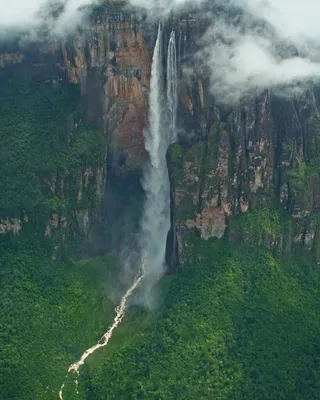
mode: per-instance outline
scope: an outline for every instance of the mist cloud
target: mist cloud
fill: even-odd
[[[303,83],[318,80],[320,76],[320,25],[317,18],[320,13],[320,3],[314,0],[175,0],[127,0],[128,4],[145,9],[153,17],[162,18],[173,12],[178,12],[184,7],[200,5],[205,9],[207,3],[233,8],[237,7],[242,16],[233,22],[229,17],[215,14],[212,18],[212,24],[200,43],[202,50],[199,54],[210,72],[212,93],[219,99],[226,102],[237,101],[244,95],[268,88],[300,88]],[[41,38],[44,32],[54,37],[60,37],[69,33],[79,26],[87,12],[89,6],[99,4],[102,0],[0,0],[0,40],[18,33],[33,39]]]
[[[234,3],[245,9],[254,15],[266,21],[272,25],[281,36],[299,43],[303,42],[308,39],[318,40],[320,35],[319,15],[320,9],[320,5],[318,1],[314,0],[297,0],[293,1],[285,0],[277,1],[279,0],[234,0]]]
[[[267,88],[278,90],[284,94],[295,89],[301,89],[306,82],[317,80],[320,76],[320,63],[312,56],[315,52],[301,56],[297,51],[284,42],[277,36],[272,36],[250,29],[245,32],[239,27],[220,21],[210,28],[203,39],[203,49],[200,53],[209,69],[211,76],[211,87],[213,92],[219,100],[230,104],[239,101],[245,94],[253,94]]]
[[[320,10],[320,3],[313,0],[296,1],[280,0],[233,0],[229,2],[229,6],[237,6],[242,12],[242,16],[233,21],[228,18],[216,20],[208,30],[202,42],[203,49],[201,53],[211,74],[212,91],[220,101],[231,103],[239,101],[242,96],[270,88],[283,93],[302,90],[305,83],[318,81],[320,77],[320,26],[318,22],[318,17]]]
[[[22,33],[34,39],[38,37],[45,31],[54,36],[60,36],[72,32],[81,22],[87,11],[87,6],[97,4],[99,0],[8,0],[0,0],[0,37],[2,40],[14,35]]]
[[[148,11],[150,16],[158,18],[164,17],[171,13],[189,5],[200,5],[202,2],[202,0],[129,0],[130,4],[133,6],[142,8]]]
[[[195,6],[200,4],[205,9],[207,4],[215,4],[234,13],[236,7],[242,16],[234,21],[228,16],[213,14],[211,25],[201,42],[202,51],[198,54],[210,71],[212,93],[221,101],[230,103],[239,101],[242,96],[270,88],[286,93],[295,90],[302,90],[303,84],[320,79],[320,25],[318,20],[320,13],[320,2],[316,0],[192,0],[130,0],[131,5],[142,7],[152,16],[160,18],[189,5]]]

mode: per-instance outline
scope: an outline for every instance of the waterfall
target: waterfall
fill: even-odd
[[[162,58],[162,33],[161,26],[159,25],[157,38],[154,50],[151,72],[151,76],[149,100],[149,106],[150,108],[149,113],[150,125],[149,129],[145,131],[145,147],[149,154],[150,158],[150,167],[154,167],[155,170],[160,164],[163,151],[167,144],[163,139],[161,132],[163,121],[162,119],[163,115],[163,81]]]
[[[114,331],[121,322],[126,312],[128,299],[143,281],[145,285],[145,297],[149,294],[154,285],[163,274],[165,270],[165,260],[167,236],[171,226],[170,215],[170,186],[166,158],[166,153],[169,146],[176,137],[177,81],[177,67],[175,35],[172,31],[169,43],[167,73],[168,77],[167,92],[167,99],[164,98],[164,84],[162,62],[162,32],[161,25],[159,25],[158,34],[154,50],[151,73],[149,101],[150,108],[149,115],[150,119],[149,128],[145,133],[145,147],[148,152],[150,160],[144,171],[143,182],[146,198],[141,225],[140,245],[141,263],[137,276],[132,284],[123,296],[119,305],[115,310],[116,314],[112,325],[96,344],[84,351],[80,359],[69,367],[68,373],[74,373],[76,386],[80,368],[89,356],[99,349],[106,346],[111,338]],[[63,400],[64,382],[59,393],[59,399]],[[147,296],[145,300],[150,301]]]
[[[177,142],[177,121],[178,95],[178,65],[180,65],[180,59],[181,55],[180,52],[177,61],[177,54],[176,35],[174,30],[173,30],[170,37],[168,47],[167,72],[167,97],[168,109],[169,131],[171,143]],[[173,244],[172,249],[174,256],[176,251],[176,232],[175,219],[172,215],[171,225],[172,223],[172,234]],[[180,42],[179,51],[181,51],[181,30],[179,36]],[[171,261],[175,262],[175,258],[172,258]]]
[[[150,160],[144,172],[143,185],[146,195],[146,199],[142,223],[141,247],[142,251],[142,262],[145,266],[146,276],[145,280],[147,297],[155,282],[163,275],[165,269],[166,243],[171,224],[170,215],[170,185],[166,159],[166,153],[168,148],[176,139],[177,87],[177,58],[175,32],[172,31],[169,42],[168,49],[167,74],[167,85],[166,102],[164,98],[163,88],[162,51],[162,30],[159,24],[157,41],[154,50],[151,76],[149,104],[150,108],[150,126],[145,135],[145,147],[149,154]]]
[[[149,103],[150,109],[150,123],[149,128],[145,133],[145,147],[149,154],[150,160],[144,171],[143,182],[146,198],[141,225],[141,261],[145,266],[145,301],[149,301],[148,296],[153,286],[159,278],[163,275],[165,268],[166,238],[170,229],[170,187],[166,159],[166,152],[171,140],[168,128],[165,123],[166,112],[163,91],[162,44],[162,30],[159,24],[158,35],[154,50],[151,75]]]
[[[181,67],[180,69],[182,58],[182,32],[180,28],[179,35],[178,52],[178,58],[179,74],[179,78],[181,75]]]
[[[187,52],[187,35],[186,32],[184,36],[183,51],[183,59],[185,60]]]
[[[171,34],[168,47],[167,75],[167,95],[169,118],[169,127],[170,131],[171,143],[173,143],[177,140],[177,136],[176,121],[178,101],[177,82],[178,75],[177,66],[177,59],[176,38],[175,31],[172,31]]]

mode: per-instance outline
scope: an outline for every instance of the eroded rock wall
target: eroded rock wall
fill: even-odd
[[[200,57],[194,57],[198,50],[198,41],[206,27],[205,17],[188,14],[170,21],[164,28],[164,64],[166,59],[165,48],[171,29],[176,28],[179,68],[179,102],[178,113],[179,143],[169,150],[168,159],[172,189],[172,212],[176,227],[180,260],[185,261],[186,234],[193,232],[205,239],[228,237],[235,242],[248,239],[244,230],[231,224],[234,217],[269,209],[281,210],[288,216],[284,239],[265,227],[256,230],[256,243],[266,242],[271,247],[277,245],[285,254],[290,254],[295,246],[299,245],[309,250],[319,247],[319,223],[320,185],[318,159],[320,143],[319,94],[313,87],[298,98],[278,98],[269,91],[244,99],[240,105],[232,108],[219,105],[210,92],[210,83]],[[34,69],[45,63],[53,68],[52,81],[66,80],[80,85],[85,106],[86,120],[102,128],[107,137],[107,165],[92,173],[89,165],[84,169],[77,197],[81,201],[81,192],[88,183],[94,185],[102,201],[108,194],[105,190],[107,172],[119,180],[134,176],[137,183],[147,156],[144,147],[143,132],[148,123],[148,100],[152,54],[157,28],[142,17],[115,5],[97,9],[92,18],[92,27],[78,32],[75,38],[65,43],[53,43],[32,61],[32,57],[16,51],[0,55],[0,66],[22,62],[31,62]],[[78,219],[83,232],[89,233],[91,221],[90,212],[85,209],[78,213]],[[9,226],[17,226],[16,222],[5,222],[2,231],[7,231]],[[47,235],[56,223],[48,222]]]
[[[180,120],[181,137],[189,138],[186,143],[173,146],[169,152],[169,161],[179,244],[179,256],[184,261],[185,246],[189,244],[184,238],[191,230],[195,231],[204,239],[215,237],[220,239],[226,234],[233,241],[249,240],[239,226],[235,228],[228,222],[232,217],[261,210],[272,209],[286,215],[286,230],[280,234],[265,235],[265,226],[257,230],[255,240],[257,244],[266,243],[270,248],[277,246],[286,254],[290,254],[297,244],[308,250],[318,249],[320,191],[319,190],[319,147],[318,143],[320,130],[319,119],[319,105],[316,91],[312,88],[299,98],[277,98],[269,91],[245,100],[240,106],[227,109],[214,103],[214,99],[206,91],[199,75],[192,84],[184,88],[180,95],[183,116],[189,113],[189,118],[198,129],[190,133],[187,125]],[[196,115],[193,111],[197,104],[201,104]],[[206,103],[202,101],[203,97],[210,100]]]

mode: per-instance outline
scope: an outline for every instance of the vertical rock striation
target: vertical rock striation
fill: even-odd
[[[177,108],[177,119],[171,121],[179,143],[171,146],[168,156],[172,194],[172,203],[180,259],[184,262],[188,232],[195,232],[204,239],[228,237],[233,241],[249,240],[245,229],[234,222],[236,218],[254,213],[269,213],[266,219],[272,220],[273,209],[284,216],[286,229],[282,235],[264,226],[254,232],[257,244],[264,242],[271,248],[276,247],[286,254],[290,254],[296,247],[314,251],[320,256],[319,212],[320,198],[319,158],[320,143],[319,90],[311,88],[298,98],[279,98],[269,91],[244,99],[240,105],[232,108],[219,105],[210,93],[208,76],[196,54],[198,50],[198,40],[206,29],[206,17],[190,13],[173,19],[164,28],[164,35],[169,43],[168,51],[162,57],[163,66],[170,59],[165,72],[168,103],[173,117]],[[22,50],[0,53],[0,68],[9,68],[17,63],[31,64],[36,76],[40,64],[54,65],[51,80],[55,82],[66,80],[80,85],[85,109],[85,120],[106,130],[108,148],[107,166],[91,173],[89,164],[84,170],[78,192],[79,202],[89,176],[89,185],[95,185],[100,198],[105,197],[106,172],[119,181],[132,176],[139,177],[148,158],[144,143],[143,131],[148,124],[151,63],[151,54],[157,35],[156,27],[144,22],[142,17],[116,4],[98,8],[92,17],[92,26],[86,30],[79,31],[75,38],[64,44],[54,43],[34,61],[34,54],[25,54]],[[91,217],[81,210],[78,221],[86,232]],[[1,231],[5,231],[18,224],[5,222]],[[52,178],[50,185],[63,185]],[[178,96],[173,95],[177,88]]]

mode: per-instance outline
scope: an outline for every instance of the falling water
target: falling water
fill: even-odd
[[[169,120],[169,124],[171,143],[175,142],[177,140],[177,136],[176,121],[178,100],[177,93],[177,61],[176,38],[175,31],[172,31],[171,34],[168,47],[167,75],[167,96],[168,104]]]
[[[178,66],[182,65],[181,64],[182,52],[182,32],[180,29],[179,33],[179,37],[178,50]],[[179,78],[181,75],[181,69],[179,69]]]
[[[178,67],[177,60],[180,64],[180,60],[177,59],[176,36],[175,31],[173,30],[170,37],[168,48],[167,73],[167,96],[168,108],[169,130],[171,144],[177,141],[177,121],[178,93]],[[175,254],[176,248],[176,238],[175,221],[173,216],[172,224],[173,230],[173,245],[172,249],[174,255]],[[180,42],[181,40],[181,30],[180,32]],[[180,51],[181,49],[181,42],[180,44]]]
[[[169,110],[165,104],[163,91],[162,48],[162,30],[159,24],[157,40],[155,45],[152,65],[149,100],[150,106],[150,125],[148,130],[145,134],[145,146],[150,158],[148,165],[144,172],[143,183],[146,195],[146,201],[141,226],[141,268],[134,282],[121,299],[120,305],[115,309],[116,315],[112,325],[102,337],[97,344],[86,350],[78,361],[69,367],[68,372],[76,374],[76,386],[80,368],[88,357],[97,350],[107,345],[114,331],[121,322],[125,314],[128,299],[144,279],[147,283],[146,290],[151,290],[154,284],[162,275],[165,269],[166,240],[170,227],[170,187],[166,159],[166,153],[168,148],[175,136],[177,97],[176,93],[177,87],[177,68],[175,34],[171,34],[169,45],[168,66],[167,72],[168,76],[167,98],[169,105]],[[59,399],[63,400],[63,391],[66,383],[62,384],[59,394]],[[169,126],[164,122],[169,112],[170,116]]]
[[[143,185],[146,195],[146,200],[141,225],[142,229],[141,240],[141,253],[142,263],[146,265],[145,294],[148,295],[154,284],[165,271],[165,264],[166,242],[167,236],[170,229],[170,188],[169,179],[166,161],[166,153],[167,149],[170,144],[170,137],[168,128],[164,122],[165,115],[164,108],[163,83],[162,56],[162,33],[161,26],[159,26],[157,39],[154,50],[151,77],[149,102],[150,110],[150,127],[145,133],[145,147],[149,154],[150,160],[144,172],[143,181]],[[148,297],[144,300],[148,301]]]
[[[147,296],[154,284],[165,271],[165,261],[167,236],[171,226],[170,215],[170,185],[166,159],[166,153],[168,148],[176,139],[177,87],[177,60],[175,32],[171,32],[168,48],[167,75],[167,86],[166,101],[164,101],[162,60],[162,33],[161,26],[159,26],[158,35],[154,51],[151,78],[150,103],[150,127],[145,136],[145,145],[150,157],[150,162],[144,173],[143,185],[146,195],[146,200],[142,224],[142,262],[147,266],[146,270]]]

